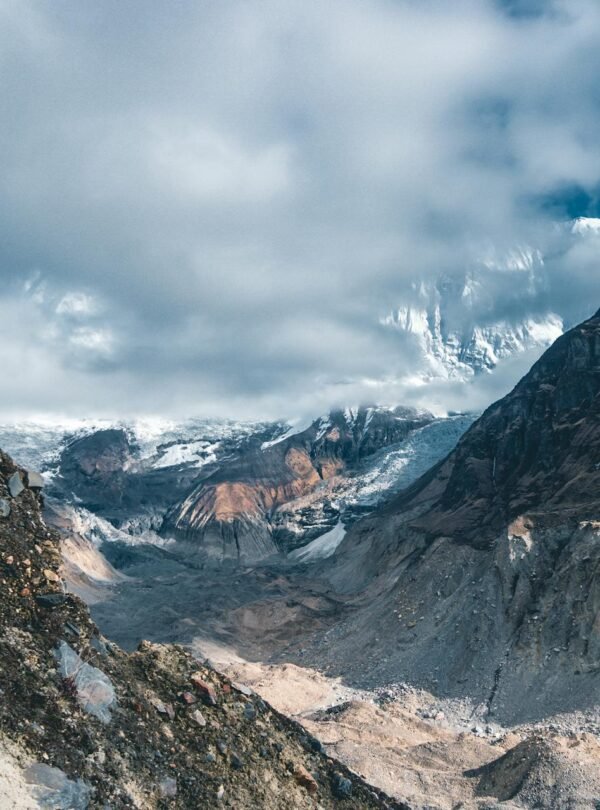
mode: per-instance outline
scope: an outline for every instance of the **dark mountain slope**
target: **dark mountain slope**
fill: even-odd
[[[504,721],[534,718],[556,711],[585,709],[600,704],[600,315],[595,316],[559,339],[508,396],[488,409],[460,440],[454,452],[383,509],[360,522],[347,535],[330,564],[329,579],[337,589],[354,594],[354,613],[323,637],[312,639],[316,660],[367,683],[406,679],[426,686],[436,693],[474,697]]]
[[[579,520],[597,517],[600,511],[600,318],[599,314],[559,338],[508,396],[491,406],[463,437],[448,458],[389,505],[388,513],[409,509],[428,501],[427,512],[413,524],[426,531],[431,538],[445,536],[480,547],[493,542],[499,532],[516,518],[528,514],[555,516],[562,522],[571,515]]]

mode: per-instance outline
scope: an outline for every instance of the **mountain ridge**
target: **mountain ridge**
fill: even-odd
[[[597,606],[600,602],[599,542],[600,440],[600,318],[596,315],[560,337],[507,397],[489,407],[459,441],[449,455],[389,503],[352,527],[327,563],[327,576],[334,589],[352,597],[354,608],[337,626],[311,641],[314,660],[336,672],[353,673],[357,684],[381,683],[398,678],[456,698],[468,694],[485,704],[490,715],[506,721],[535,718],[549,712],[584,710],[600,703],[600,650],[597,627]],[[371,654],[355,664],[367,644]]]

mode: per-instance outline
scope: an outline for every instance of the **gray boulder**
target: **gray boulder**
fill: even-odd
[[[8,517],[10,513],[10,504],[8,500],[4,499],[0,499],[0,517]]]
[[[26,473],[27,486],[31,489],[36,490],[41,490],[44,486],[44,480],[41,474],[35,471],[27,470]]]
[[[13,473],[8,480],[8,487],[11,497],[16,498],[25,488],[19,472]]]

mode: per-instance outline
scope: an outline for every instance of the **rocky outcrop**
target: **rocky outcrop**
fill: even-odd
[[[89,435],[75,439],[67,444],[62,453],[58,473],[59,482],[63,482],[86,508],[96,511],[101,510],[106,504],[110,503],[114,512],[128,499],[127,476],[128,472],[135,462],[135,447],[123,429],[107,429],[97,431]]]
[[[193,465],[182,465],[171,467],[156,467],[141,458],[139,449],[127,430],[119,427],[96,431],[87,435],[72,437],[61,451],[57,475],[53,478],[49,493],[58,500],[76,503],[128,531],[160,528],[164,512],[188,491],[200,473]]]
[[[12,780],[0,779],[0,806],[65,807],[81,810],[110,807],[149,810],[201,807],[287,808],[338,807],[341,799],[346,808],[408,808],[403,803],[391,800],[322,752],[321,747],[303,728],[275,711],[255,694],[200,664],[180,647],[142,643],[136,653],[128,655],[100,635],[81,600],[63,591],[60,573],[59,537],[42,521],[38,493],[27,487],[14,498],[9,516],[0,517],[0,579],[3,587],[0,603],[0,687],[3,698],[0,708],[0,765]],[[0,452],[0,497],[8,494],[7,480],[16,470],[11,460]]]
[[[279,507],[315,493],[319,504],[327,502],[327,485],[350,472],[357,463],[377,450],[403,440],[412,431],[430,422],[433,417],[429,414],[399,408],[392,411],[367,407],[333,413],[316,421],[307,429],[297,434],[253,448],[224,465],[202,481],[182,502],[169,511],[162,532],[186,541],[198,551],[210,558],[220,560],[254,561],[293,547],[285,543],[294,535],[282,532],[277,534]],[[294,538],[296,544],[308,539],[301,535]]]

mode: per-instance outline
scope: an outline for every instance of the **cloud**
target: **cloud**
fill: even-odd
[[[585,207],[597,200],[600,181],[599,107],[600,10],[593,0],[498,2],[476,0],[332,0],[326,4],[288,0],[156,3],[139,4],[0,0],[0,100],[6,113],[0,126],[0,284],[0,338],[4,360],[19,370],[3,403],[6,411],[55,410],[73,414],[151,412],[278,416],[350,399],[411,397],[396,381],[416,371],[410,344],[379,321],[414,294],[414,284],[484,266],[485,291],[477,297],[472,317],[486,321],[554,310],[570,322],[600,307],[596,240],[576,240],[553,225],[562,197]],[[526,246],[544,253],[544,268],[536,276],[504,272],[512,254]],[[422,396],[467,402],[471,394],[430,390]]]

